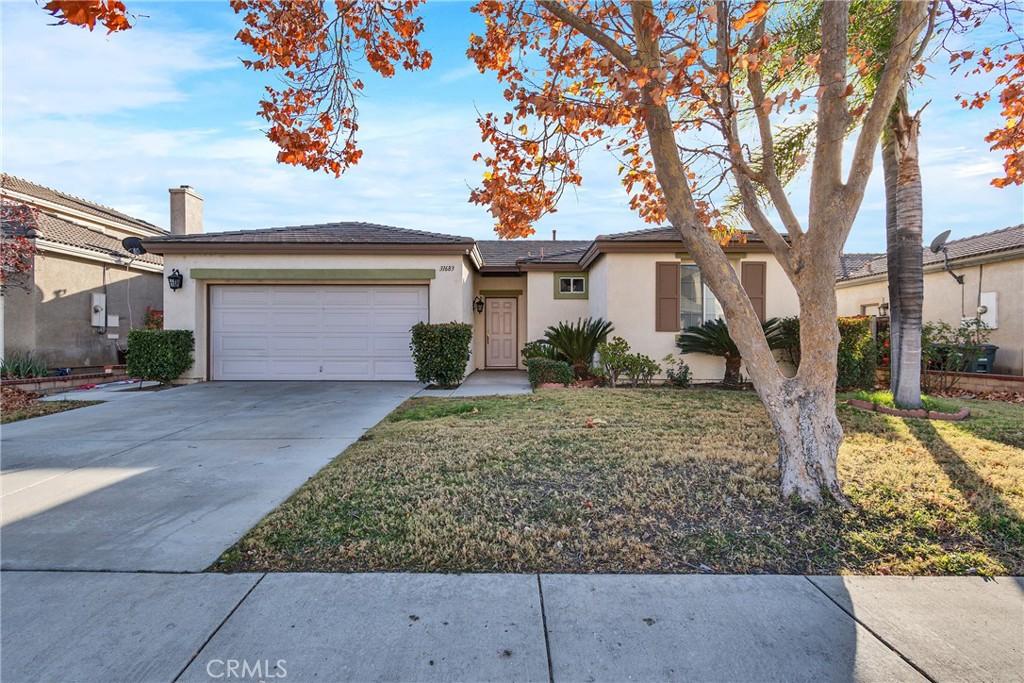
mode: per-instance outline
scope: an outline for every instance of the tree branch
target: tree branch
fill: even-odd
[[[786,195],[778,175],[775,162],[774,138],[768,112],[764,111],[761,105],[765,98],[761,69],[748,69],[748,76],[747,80],[757,121],[762,147],[763,166],[762,170],[763,182],[782,220],[790,239],[795,241],[804,233]],[[753,31],[752,40],[757,42],[765,33],[765,22],[760,22]]]
[[[720,98],[725,119],[722,131],[725,136],[733,174],[738,186],[744,213],[753,229],[763,240],[789,276],[793,276],[790,245],[781,237],[762,210],[752,181],[743,171],[747,166],[743,157],[740,135],[731,80],[726,80],[719,87]],[[724,0],[717,0],[716,67],[721,73],[731,73],[728,3]],[[767,144],[771,146],[770,122],[757,105],[759,125],[763,115],[767,129]],[[770,168],[765,164],[761,180],[765,183]],[[775,174],[773,166],[770,173]],[[766,133],[762,130],[763,140]]]
[[[819,64],[818,120],[811,181],[809,214],[815,224],[814,217],[821,215],[834,198],[833,191],[842,186],[842,146],[850,119],[846,103],[849,0],[832,0],[824,3],[821,16],[822,52]]]
[[[560,2],[556,0],[541,0],[537,3],[560,20],[605,49],[618,61],[624,66],[631,68],[635,60],[633,55],[625,48],[595,26],[568,9]]]

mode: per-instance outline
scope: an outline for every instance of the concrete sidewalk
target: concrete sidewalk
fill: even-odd
[[[196,681],[219,680],[348,681],[612,681],[639,680],[761,681],[1024,680],[1024,583],[1023,579],[670,575],[184,574],[3,571],[2,576],[2,677],[4,681]]]

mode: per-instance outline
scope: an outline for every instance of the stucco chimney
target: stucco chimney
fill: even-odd
[[[199,234],[203,233],[203,199],[191,186],[182,185],[178,188],[170,188],[170,230],[172,234],[177,235]]]
[[[556,229],[552,229],[552,241],[556,241],[557,239],[557,231]]]

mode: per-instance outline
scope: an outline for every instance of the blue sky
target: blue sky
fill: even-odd
[[[33,2],[0,2],[3,129],[0,163],[5,171],[106,204],[164,226],[167,222],[167,187],[190,183],[204,195],[206,228],[211,231],[342,220],[363,220],[484,238],[494,236],[486,209],[467,203],[468,191],[484,171],[470,156],[483,149],[475,122],[477,110],[502,110],[501,89],[492,76],[478,74],[464,55],[468,33],[483,29],[466,2],[434,2],[427,7],[425,45],[434,55],[434,67],[426,73],[402,74],[390,81],[367,75],[367,97],[361,102],[360,139],[365,153],[361,164],[340,179],[276,164],[274,147],[264,139],[256,112],[264,77],[244,70],[238,61],[247,51],[232,39],[240,24],[225,0],[214,2],[128,2],[140,14],[135,29],[115,36],[50,25],[51,19]],[[933,77],[913,95],[917,106],[931,100],[923,116],[922,158],[926,239],[950,227],[958,238],[1022,222],[1024,195],[1020,188],[997,190],[988,184],[1000,166],[1000,157],[988,151],[983,135],[998,123],[997,108],[964,113],[951,97],[963,80],[946,76],[941,64],[932,67]],[[584,160],[584,187],[564,197],[559,211],[536,226],[542,238],[555,228],[565,240],[644,227],[627,207],[614,162],[600,150]],[[884,202],[878,163],[846,250],[883,251]],[[790,190],[797,208],[806,204],[806,182],[796,181]]]

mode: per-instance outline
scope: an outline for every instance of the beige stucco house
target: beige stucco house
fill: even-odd
[[[995,373],[1024,375],[1024,224],[947,242],[948,271],[942,254],[924,250],[924,290],[923,317],[925,321],[943,321],[956,326],[963,319],[979,316],[992,329],[990,342],[998,347],[994,367]],[[883,315],[888,304],[887,268],[885,255],[848,255],[843,262],[846,269],[838,274],[836,290],[839,315]],[[950,274],[949,270],[964,279],[961,284]]]
[[[194,330],[196,338],[196,361],[184,381],[273,379],[414,380],[409,348],[409,328],[418,321],[469,323],[474,331],[470,369],[521,369],[521,348],[525,342],[539,338],[550,324],[593,316],[608,319],[635,350],[657,360],[676,351],[675,339],[681,327],[719,316],[721,311],[672,230],[660,228],[602,236],[586,241],[532,240],[486,240],[365,223],[345,222],[291,227],[147,238],[145,248],[163,257],[165,274],[181,273],[184,286],[173,292],[164,280],[165,327]],[[746,235],[725,248],[763,316],[796,315],[799,309],[796,294],[777,263],[754,235]],[[720,358],[687,357],[696,381],[719,380],[725,370]]]
[[[159,227],[114,209],[4,173],[0,178],[0,194],[5,204],[31,207],[31,224],[2,225],[4,232],[30,237],[36,248],[31,270],[7,287],[0,299],[0,325],[3,329],[0,357],[30,352],[51,367],[90,367],[117,363],[117,346],[123,347],[129,329],[142,325],[147,307],[162,308],[162,259],[156,254],[131,255],[121,244],[125,237],[149,238],[168,234]]]

